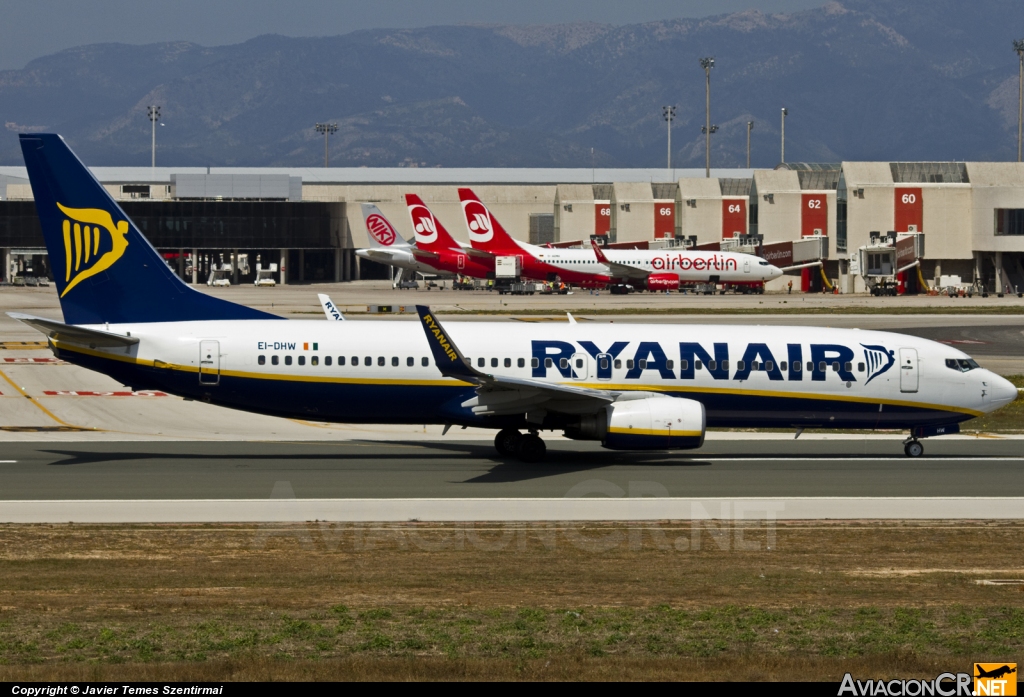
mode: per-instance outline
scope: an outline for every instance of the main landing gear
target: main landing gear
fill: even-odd
[[[904,442],[904,451],[907,456],[913,458],[920,457],[924,451],[923,443],[912,437],[905,441]]]
[[[542,461],[546,454],[546,445],[534,430],[526,434],[522,434],[518,430],[509,428],[499,431],[495,438],[494,445],[500,455],[505,456],[515,456],[525,462],[532,463]]]

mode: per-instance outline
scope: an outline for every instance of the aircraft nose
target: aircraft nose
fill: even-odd
[[[772,265],[769,272],[770,274],[769,280],[773,280],[782,276],[784,272],[779,268],[773,265]]]
[[[1007,380],[993,373],[988,381],[991,392],[991,401],[993,405],[998,407],[1009,403],[1018,398],[1019,393],[1017,387]]]

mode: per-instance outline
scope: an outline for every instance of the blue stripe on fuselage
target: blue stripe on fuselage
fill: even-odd
[[[88,355],[64,348],[58,352],[61,359],[104,374],[136,389],[158,389],[184,397],[251,412],[291,418],[304,418],[337,423],[454,424],[496,428],[527,425],[520,417],[478,417],[460,404],[476,395],[473,386],[462,384],[441,385],[316,382],[271,378],[221,375],[219,385],[200,385],[197,373],[153,367]],[[913,405],[884,405],[880,411],[878,403],[819,399],[809,395],[788,396],[689,391],[669,395],[703,402],[709,427],[809,427],[871,429],[879,428],[902,429],[925,425],[959,423],[974,417],[963,413]],[[559,428],[560,422],[545,422],[545,427]],[[638,384],[640,390],[651,387]]]

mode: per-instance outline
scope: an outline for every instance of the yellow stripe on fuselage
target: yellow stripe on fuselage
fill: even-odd
[[[699,431],[678,431],[654,429],[638,429],[619,427],[609,427],[608,432],[630,435],[653,436],[676,437],[699,437],[703,434]]]
[[[608,391],[676,392],[680,393],[725,394],[756,397],[775,397],[792,399],[834,401],[864,404],[881,404],[966,414],[974,417],[983,416],[985,412],[962,407],[901,400],[825,394],[715,387],[687,386],[660,386],[656,385],[565,382],[560,384],[586,387]],[[413,386],[468,386],[472,383],[449,379],[417,380],[382,378],[359,378],[295,375],[229,370],[221,369],[220,376],[266,380],[334,384],[351,384]],[[200,367],[174,364],[99,351],[59,341],[50,341],[59,348],[100,358],[139,365],[198,374]]]

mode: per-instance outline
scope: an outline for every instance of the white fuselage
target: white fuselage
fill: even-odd
[[[826,328],[617,324],[526,325],[503,322],[447,322],[447,331],[476,368],[489,373],[615,391],[656,392],[703,401],[710,425],[802,425],[871,428],[906,428],[907,424],[957,422],[992,411],[1017,397],[1010,382],[982,368],[953,369],[946,362],[970,360],[963,352],[940,343],[894,333]],[[316,415],[324,421],[392,423],[480,423],[458,407],[474,387],[440,375],[418,321],[238,320],[95,326],[97,330],[130,335],[141,341],[128,349],[87,349],[55,342],[63,358],[109,374],[137,388],[158,388],[232,407],[281,415]]]
[[[758,256],[733,252],[717,252],[673,249],[655,250],[628,250],[608,249],[603,252],[608,261],[630,267],[651,274],[669,274],[677,276],[681,282],[707,282],[712,280],[723,283],[761,283],[769,281],[782,275],[782,271]],[[592,249],[547,248],[520,243],[524,250],[543,262],[577,272],[621,276],[612,266],[600,262]]]

